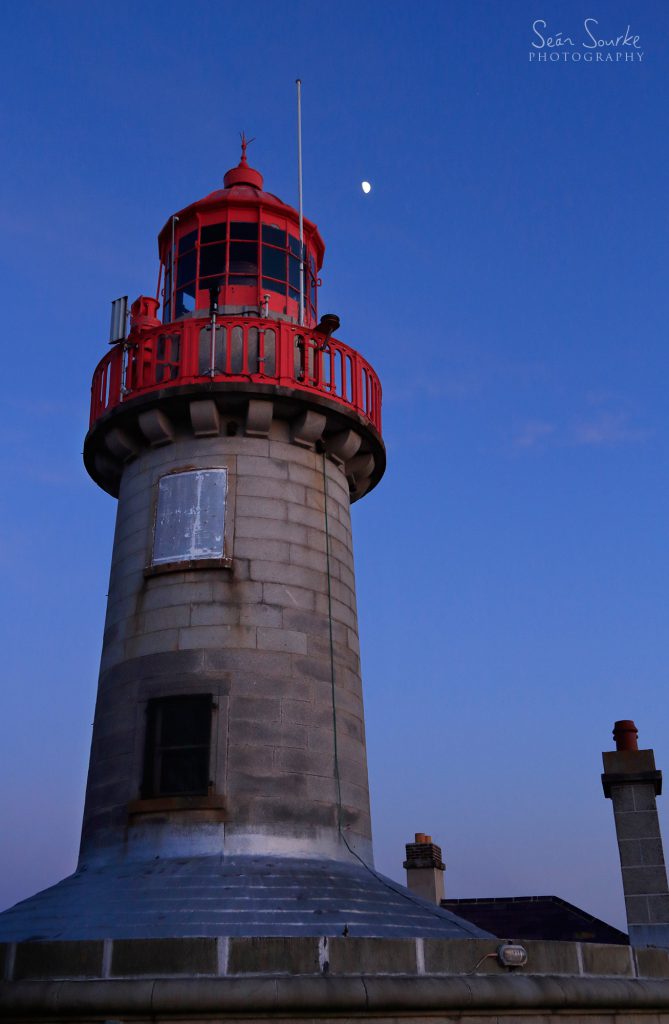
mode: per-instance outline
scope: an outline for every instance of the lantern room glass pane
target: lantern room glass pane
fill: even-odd
[[[200,278],[215,275],[222,275],[225,271],[226,247],[225,243],[203,246],[200,251]]]
[[[284,281],[286,280],[286,252],[263,244],[262,251],[262,270],[264,275]]]
[[[225,241],[227,234],[227,225],[226,222],[201,227],[201,244],[207,244],[216,242]]]
[[[183,236],[179,239],[178,246],[178,252],[179,256],[195,248],[198,231],[194,230]]]
[[[177,291],[176,298],[176,314],[177,318],[192,312],[195,308],[195,284],[193,283]]]
[[[300,261],[291,255],[289,258],[289,285],[299,291],[300,283]]]
[[[199,286],[200,291],[208,291],[212,288],[218,287],[220,292],[220,288],[223,287],[224,279],[222,274],[214,277],[200,279]]]
[[[308,280],[308,289],[312,308],[315,315],[316,304],[317,306],[316,297],[316,269],[314,255],[310,253],[308,262],[309,264],[309,272],[307,276]]]
[[[194,280],[196,275],[196,253],[194,249],[193,251],[179,257],[177,265],[177,287],[181,287],[187,283]]]
[[[286,292],[286,286],[285,282],[281,282],[270,279],[263,278],[262,282],[262,286],[264,290],[277,292],[279,294],[285,296]]]
[[[164,476],[159,480],[152,563],[156,565],[175,562],[217,558],[223,558],[224,546],[225,506],[227,487],[227,469],[191,471]]]
[[[285,230],[272,225],[262,225],[262,241],[269,244],[280,247],[285,248],[286,244],[286,232]]]
[[[232,274],[240,274],[245,275],[256,274],[258,269],[257,262],[258,253],[256,244],[245,242],[230,242],[229,271]]]
[[[239,239],[258,240],[258,226],[257,222],[231,222],[230,229],[230,237],[234,239]]]

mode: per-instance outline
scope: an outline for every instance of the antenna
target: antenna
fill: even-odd
[[[302,171],[302,142],[301,81],[298,77],[296,81],[297,93],[297,135],[298,157],[298,197],[299,219],[300,263],[300,268],[299,325],[304,326],[305,289],[304,284],[304,243],[303,210]]]

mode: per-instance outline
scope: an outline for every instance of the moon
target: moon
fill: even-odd
[[[371,190],[372,187],[369,181],[362,181],[361,186],[363,193],[368,194]]]

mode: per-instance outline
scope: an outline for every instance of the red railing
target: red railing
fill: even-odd
[[[174,386],[223,381],[240,381],[285,386],[308,393],[318,392],[356,410],[381,431],[381,386],[375,371],[356,351],[336,340],[286,322],[246,317],[224,317],[217,323],[213,346],[211,320],[191,319],[146,330],[117,345],[100,361],[93,375],[90,426],[107,411],[136,396]]]

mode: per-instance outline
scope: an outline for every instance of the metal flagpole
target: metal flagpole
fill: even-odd
[[[304,244],[303,211],[302,172],[302,158],[301,93],[301,79],[296,79],[297,93],[297,133],[298,155],[298,192],[300,259],[299,267],[300,273],[299,319],[299,325],[304,326],[305,292],[305,273]]]
[[[176,319],[175,302],[176,295],[175,272],[175,224],[179,221],[179,217],[175,215],[172,217],[171,232],[171,256],[170,279],[170,321],[172,322]]]

